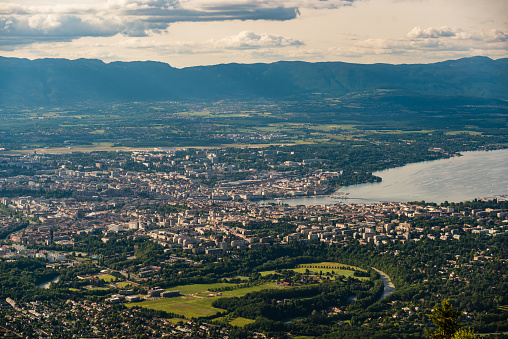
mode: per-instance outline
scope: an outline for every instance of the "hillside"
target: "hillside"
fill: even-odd
[[[429,64],[401,65],[379,64],[356,64],[337,62],[311,63],[301,62],[278,62],[270,64],[229,64],[178,69],[161,62],[119,62],[105,63],[99,60],[80,59],[76,60],[56,59],[42,59],[34,60],[0,57],[0,105],[7,106],[55,105],[88,102],[109,102],[175,100],[259,99],[301,99],[316,93],[329,97],[348,97],[358,95],[377,97],[380,93],[399,101],[406,97],[422,97],[494,99],[505,100],[508,96],[508,59],[493,60],[486,57],[475,57]]]

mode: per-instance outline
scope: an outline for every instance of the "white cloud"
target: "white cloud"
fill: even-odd
[[[304,43],[299,40],[277,36],[266,33],[258,34],[248,31],[243,31],[238,34],[217,40],[211,40],[210,42],[214,48],[235,49],[250,49],[264,47],[268,47],[273,48],[277,47],[298,46],[304,45]]]
[[[336,55],[349,57],[371,55],[394,54],[420,54],[440,52],[442,53],[451,52],[469,52],[473,55],[480,53],[480,51],[508,50],[508,34],[495,29],[484,32],[468,32],[458,28],[443,26],[441,27],[431,27],[423,29],[419,27],[414,27],[405,37],[397,39],[367,39],[355,42],[353,46],[342,48],[337,48],[335,51]]]
[[[473,32],[468,32],[461,29],[447,26],[437,27],[430,27],[423,29],[417,26],[407,33],[407,37],[411,39],[426,39],[451,38],[461,40],[481,40],[487,42],[500,42],[508,40],[508,34],[496,29],[492,29],[487,31]]]
[[[439,28],[434,27],[430,27],[422,30],[421,27],[417,26],[412,29],[407,35],[408,38],[430,38],[449,37],[456,36],[457,30],[446,26],[438,27]]]

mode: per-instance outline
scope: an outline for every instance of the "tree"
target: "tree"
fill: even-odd
[[[432,338],[439,339],[451,339],[454,335],[461,327],[457,320],[461,313],[461,312],[453,308],[447,299],[444,299],[441,304],[441,307],[437,306],[433,308],[434,314],[429,316],[432,321],[438,328],[433,332],[426,330],[427,334]]]
[[[452,337],[452,339],[480,339],[480,337],[477,333],[470,329],[464,329],[460,328],[462,329],[457,330]]]

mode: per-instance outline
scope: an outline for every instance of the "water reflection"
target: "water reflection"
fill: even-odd
[[[291,199],[271,200],[265,202],[282,202],[291,205],[310,205],[333,204],[338,202],[347,203],[370,203],[388,201],[418,201],[422,200],[440,203],[445,201],[456,202],[471,200],[477,198],[508,194],[508,149],[488,151],[463,152],[461,157],[456,157],[434,161],[411,164],[401,167],[377,172],[373,174],[382,177],[383,181],[379,183],[363,184],[342,188],[334,194],[348,199],[339,199],[331,197],[314,197]]]

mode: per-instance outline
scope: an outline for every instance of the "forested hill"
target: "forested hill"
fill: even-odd
[[[465,98],[506,100],[508,96],[508,59],[493,60],[486,57],[475,57],[429,64],[401,65],[379,64],[356,64],[337,62],[311,63],[301,62],[279,62],[268,64],[229,64],[178,69],[161,62],[119,62],[105,63],[99,60],[81,59],[76,60],[56,59],[42,59],[34,60],[0,57],[0,106],[12,106],[83,103],[88,101],[101,102],[177,100],[260,99],[304,99],[320,96],[339,98],[357,96],[398,98],[417,97]]]

